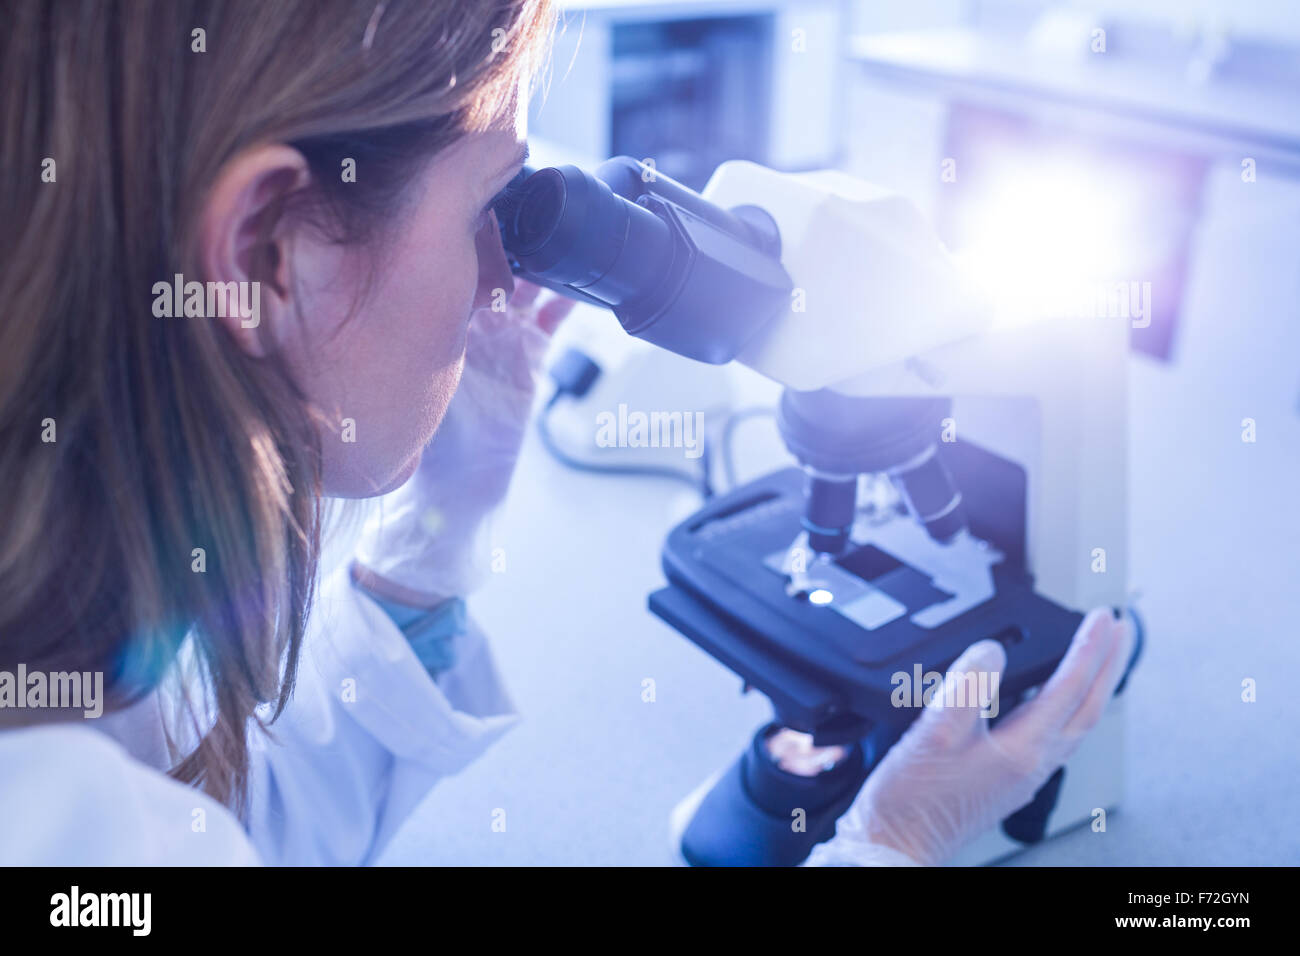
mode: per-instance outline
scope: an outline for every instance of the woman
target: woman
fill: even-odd
[[[468,763],[515,719],[488,652],[458,599],[472,583],[471,543],[480,519],[504,493],[531,397],[532,372],[563,306],[513,286],[489,202],[520,168],[527,100],[554,18],[547,0],[138,2],[112,4],[4,3],[1,221],[0,428],[0,671],[103,673],[106,717],[86,721],[78,709],[0,709],[0,861],[24,863],[359,863],[371,861],[436,780]],[[319,574],[323,498],[371,498],[391,492],[354,561]],[[1013,802],[1061,753],[1060,724],[1026,729],[1014,781],[980,780],[981,807]],[[1096,619],[1071,674],[1079,706],[1117,682],[1125,636]],[[925,824],[898,810],[899,781],[849,814],[869,819],[875,844],[923,861],[928,851],[910,846]]]

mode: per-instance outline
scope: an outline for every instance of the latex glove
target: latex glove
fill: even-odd
[[[918,863],[931,866],[950,859],[960,848],[1027,803],[1098,722],[1122,678],[1134,651],[1135,632],[1127,619],[1115,620],[1109,609],[1098,609],[1085,616],[1064,659],[1038,693],[991,729],[978,701],[965,701],[969,706],[945,707],[945,693],[936,692],[930,704],[872,772],[851,808],[839,820],[835,837],[814,849],[809,865]],[[953,664],[944,682],[960,674],[984,671],[1001,674],[1007,660],[1002,645],[990,640],[971,645]]]
[[[478,309],[469,323],[464,367],[457,390],[415,473],[403,486],[380,498],[365,526],[355,552],[354,577],[374,594],[414,606],[432,606],[449,597],[464,595],[481,583],[490,565],[490,517],[505,497],[530,415],[537,374],[551,334],[573,305],[571,300],[542,290],[532,283],[516,279],[516,288],[504,312]]]

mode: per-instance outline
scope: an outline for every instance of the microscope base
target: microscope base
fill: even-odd
[[[807,857],[813,846],[833,835],[837,818],[847,809],[865,779],[865,770],[857,766],[832,793],[832,803],[814,809],[805,805],[809,802],[796,795],[799,781],[806,784],[811,781],[795,779],[796,789],[781,795],[765,794],[767,806],[760,806],[752,789],[756,763],[766,760],[756,752],[764,733],[760,731],[753,744],[725,772],[710,779],[706,792],[698,796],[681,831],[678,848],[686,864],[693,866],[795,866]],[[772,767],[769,772],[781,774]]]
[[[743,787],[741,770],[744,754],[725,770],[713,773],[672,809],[669,821],[670,848],[675,863],[692,866],[793,866],[805,860],[814,845],[833,835],[835,821],[852,801],[852,794],[821,813],[808,815],[806,834],[792,832],[790,820],[774,817],[756,806]],[[1109,815],[1121,801],[1123,788],[1122,759],[1123,697],[1116,699],[1093,732],[1061,771],[1059,786],[1040,794],[1034,814],[1019,812],[999,826],[980,836],[958,853],[947,865],[974,866],[999,864],[1027,850],[1036,843],[1089,825],[1097,838],[1105,836]],[[1010,822],[1023,815],[1037,818],[1042,827],[1039,839],[1027,841],[1008,835],[1008,829],[1027,837]]]

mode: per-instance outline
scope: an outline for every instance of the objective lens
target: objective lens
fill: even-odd
[[[933,539],[941,543],[947,543],[968,526],[965,510],[962,504],[962,497],[948,471],[936,453],[932,451],[924,460],[909,469],[892,472],[912,511]]]
[[[801,522],[809,537],[809,545],[815,552],[839,555],[846,549],[855,515],[857,475],[843,477],[823,476],[810,471],[806,474],[805,489],[805,512]]]

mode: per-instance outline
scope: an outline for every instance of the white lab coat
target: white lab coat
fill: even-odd
[[[94,720],[0,731],[0,865],[365,864],[373,861],[436,781],[465,767],[518,720],[483,636],[474,625],[456,639],[456,666],[432,680],[390,617],[352,583],[345,565],[326,578],[310,617],[293,698],[272,728],[275,740],[251,733],[250,807],[246,823],[199,791],[167,777],[162,715],[171,711],[169,695],[161,689],[125,712]],[[186,740],[183,729],[172,723],[173,732]]]

